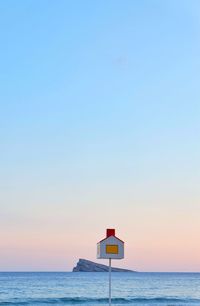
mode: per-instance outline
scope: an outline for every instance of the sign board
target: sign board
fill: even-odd
[[[107,233],[106,238],[105,238],[99,242],[98,241],[97,248],[97,258],[100,259],[123,259],[124,257],[124,243],[122,240],[115,236],[115,230],[113,229],[107,229]]]
[[[106,238],[105,238],[97,243],[97,258],[100,259],[109,259],[109,306],[111,306],[111,259],[120,259],[124,258],[124,243],[122,240],[115,236],[115,229],[107,229],[107,233]]]

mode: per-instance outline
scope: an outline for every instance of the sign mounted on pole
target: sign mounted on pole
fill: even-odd
[[[105,238],[97,243],[97,258],[100,259],[109,259],[109,306],[111,305],[111,259],[123,259],[124,257],[124,243],[122,240],[115,236],[115,229],[107,229],[107,233],[106,238]]]

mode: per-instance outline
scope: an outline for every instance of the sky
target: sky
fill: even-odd
[[[96,261],[96,243],[105,237],[106,228],[115,228],[117,236],[125,241],[125,258],[112,264],[116,266],[142,271],[200,271],[200,246],[199,242],[200,228],[200,158],[200,39],[200,2],[196,0],[133,0],[71,1],[7,0],[0,3],[0,271],[70,271],[80,257]]]

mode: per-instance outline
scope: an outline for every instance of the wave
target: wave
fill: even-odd
[[[69,305],[72,304],[72,305],[87,304],[91,305],[98,304],[104,304],[108,303],[108,299],[106,298],[95,298],[69,297],[65,297],[61,298],[49,298],[29,299],[25,299],[23,300],[19,299],[15,299],[11,301],[7,301],[1,302],[0,303],[1,306],[15,305],[31,305],[54,304],[58,304],[56,305],[63,304]],[[113,298],[112,300],[112,304],[133,304],[137,303],[138,304],[142,303],[149,304],[153,304],[157,305],[157,303],[162,304],[166,303],[185,304],[191,303],[194,304],[198,303],[199,306],[200,304],[200,299],[184,299],[165,297],[146,298],[144,297],[136,297],[134,298]]]

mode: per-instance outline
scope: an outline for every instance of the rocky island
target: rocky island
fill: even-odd
[[[109,267],[106,265],[101,264],[97,263],[84,259],[79,259],[78,263],[77,263],[76,267],[74,267],[72,272],[107,272],[109,271]],[[137,272],[135,271],[124,269],[112,267],[112,272]]]

